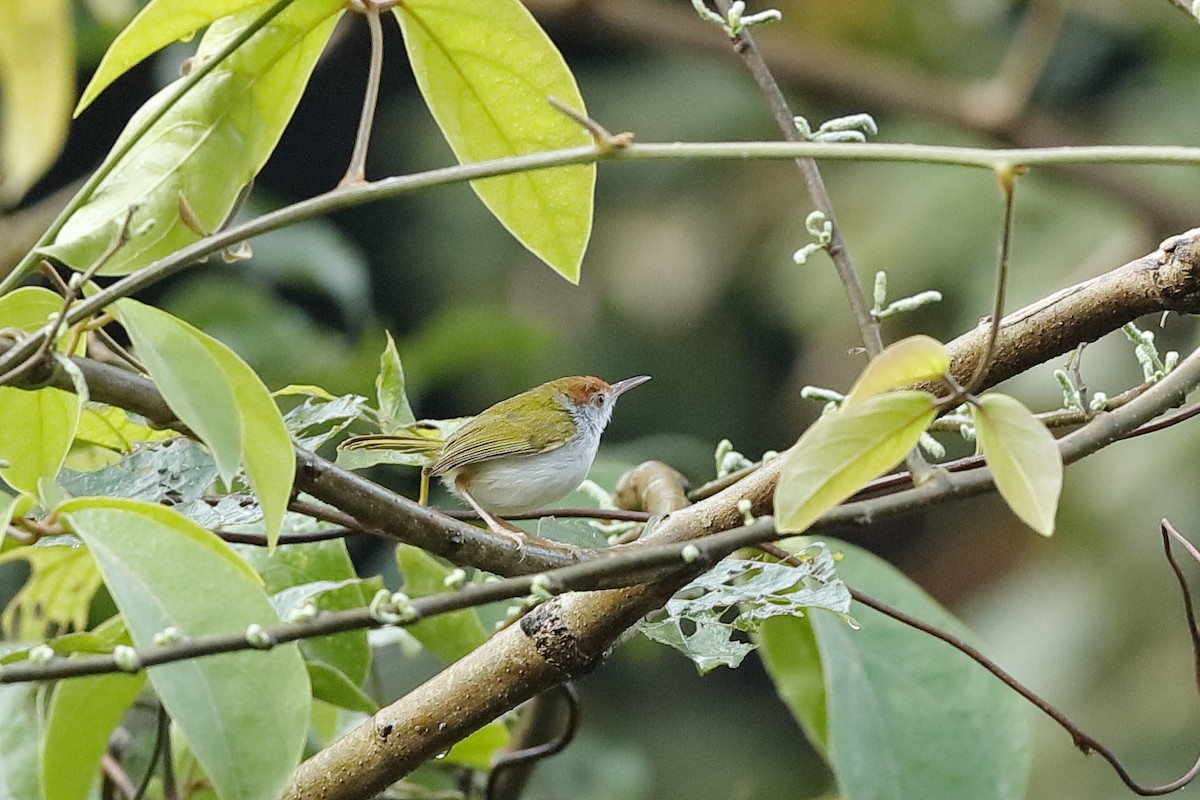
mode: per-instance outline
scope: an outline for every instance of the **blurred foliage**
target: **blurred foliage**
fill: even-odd
[[[512,240],[465,186],[442,188],[346,212],[255,241],[252,263],[192,269],[160,291],[163,305],[241,352],[272,390],[292,382],[369,395],[386,327],[396,338],[418,417],[457,417],[560,374],[654,375],[650,387],[621,403],[605,445],[624,462],[650,457],[677,464],[697,483],[712,476],[712,447],[726,436],[748,455],[789,445],[821,409],[798,398],[806,383],[846,390],[863,364],[841,289],[823,256],[796,268],[790,254],[807,240],[803,220],[811,209],[797,174],[784,163],[638,163],[601,166],[595,230],[577,288],[558,278]],[[1195,487],[1200,480],[1194,425],[1116,446],[1068,470],[1057,535],[1039,542],[994,498],[955,504],[864,532],[860,543],[884,553],[965,619],[999,661],[1127,758],[1134,774],[1152,781],[1179,773],[1192,758],[1198,724],[1188,643],[1158,539],[1158,519],[1169,516],[1186,535],[1200,532]],[[866,111],[880,123],[879,140],[991,146],[1077,142],[1194,144],[1200,29],[1165,1],[784,0],[784,23],[758,34],[763,43],[820,61],[785,80],[792,107],[813,122]],[[683,658],[634,642],[581,684],[585,717],[579,742],[539,770],[534,798],[573,784],[582,798],[817,796],[828,778],[755,663],[699,679]],[[612,130],[632,130],[641,141],[778,138],[762,101],[715,31],[672,39],[664,24],[692,13],[685,2],[594,0],[584,5],[531,2],[576,73],[591,114]],[[823,168],[849,249],[865,278],[886,269],[893,297],[936,288],[944,302],[886,322],[889,342],[918,331],[949,340],[988,313],[1001,219],[1001,196],[987,173],[942,167],[837,163]],[[1200,173],[1160,167],[1038,171],[1019,182],[1010,304],[1014,308],[1137,257],[1200,215]],[[366,74],[367,30],[358,20],[337,34],[254,196],[261,210],[333,186],[345,169],[359,97],[345,89],[348,75]],[[451,157],[407,73],[387,70],[367,175],[376,178],[450,163]],[[1107,766],[1081,757],[1061,731],[1037,717],[1030,799],[1127,797]],[[63,160],[24,201],[32,207],[96,162],[112,140],[97,133],[176,68],[171,52],[117,85],[90,113],[91,136],[71,138]],[[979,124],[1005,60],[1034,11],[1062,22],[1038,28],[1053,41],[1027,101],[1004,126]],[[1131,349],[1119,334],[1087,348],[1082,365],[1089,389],[1114,395],[1141,377]],[[1036,410],[1059,403],[1053,364],[1014,379],[1004,388]],[[88,73],[99,55],[94,17],[77,14],[79,70]],[[1195,344],[1189,320],[1144,320],[1168,348]],[[899,103],[893,83],[919,99],[949,97],[948,102]],[[387,46],[398,55],[400,38],[389,29]]]

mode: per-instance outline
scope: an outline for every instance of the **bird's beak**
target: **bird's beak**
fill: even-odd
[[[650,380],[652,376],[638,376],[625,379],[611,384],[611,395],[614,399],[626,391],[642,384]]]

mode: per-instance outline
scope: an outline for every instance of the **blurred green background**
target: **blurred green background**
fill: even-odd
[[[443,188],[354,210],[255,240],[253,262],[192,269],[148,297],[223,339],[245,356],[271,386],[315,382],[334,392],[369,393],[385,328],[396,336],[419,416],[464,415],[548,378],[589,372],[613,380],[645,372],[655,380],[623,400],[605,442],[608,462],[667,461],[699,483],[711,477],[714,444],[726,437],[750,456],[789,445],[821,409],[798,395],[808,383],[845,391],[863,362],[841,289],[823,255],[798,268],[790,254],[808,241],[803,219],[812,210],[797,172],[787,163],[662,163],[601,165],[595,230],[578,288],[563,281],[512,241],[465,186]],[[1178,596],[1160,551],[1158,521],[1167,516],[1187,535],[1200,536],[1198,433],[1188,426],[1115,446],[1068,470],[1058,535],[1042,541],[991,497],[885,523],[852,537],[892,560],[970,624],[1001,663],[1124,756],[1136,776],[1150,783],[1172,779],[1191,763],[1200,730],[1190,652]],[[879,122],[879,141],[971,145],[1196,144],[1200,29],[1167,1],[784,0],[784,21],[757,34],[797,112],[813,122],[865,111]],[[581,683],[585,714],[579,742],[541,768],[533,797],[805,797],[832,790],[756,661],[702,678],[677,654],[637,640]],[[766,107],[720,33],[698,21],[686,0],[538,0],[531,4],[575,71],[591,114],[613,131],[631,130],[640,141],[778,139]],[[889,341],[917,331],[952,339],[989,312],[1001,216],[1001,195],[987,172],[929,166],[832,163],[823,167],[846,240],[868,286],[876,270],[887,270],[893,298],[936,288],[946,300],[886,323]],[[1187,169],[1092,167],[1035,172],[1019,181],[1010,299],[1012,309],[1141,255],[1200,219],[1200,173]],[[250,211],[271,208],[334,186],[349,158],[366,67],[367,27],[355,17],[335,37],[293,122],[255,189]],[[367,168],[373,178],[444,165],[452,159],[415,90],[396,30],[389,25],[383,94]],[[62,161],[25,203],[33,209],[98,162],[123,123],[151,90],[175,75],[188,47],[181,44],[121,80],[77,121]],[[1031,712],[1036,744],[1030,799],[1128,797],[1108,767],[1073,750],[1067,735]],[[1115,394],[1142,379],[1132,349],[1118,333],[1086,349],[1082,371],[1090,390]],[[1020,376],[1005,387],[1037,410],[1061,402],[1051,371],[1061,361]],[[111,34],[80,6],[80,78],[85,79]],[[1190,348],[1195,337],[1190,319],[1143,320],[1165,347]]]

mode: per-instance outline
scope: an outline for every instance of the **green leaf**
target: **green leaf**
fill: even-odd
[[[113,306],[138,355],[169,407],[211,450],[221,478],[227,483],[232,480],[242,459],[242,422],[234,392],[218,360],[202,342],[208,336],[187,323],[152,306],[124,298]]]
[[[238,355],[216,339],[206,337],[202,340],[212,356],[216,359],[234,391],[241,420],[244,471],[261,505],[268,544],[272,549],[277,541],[295,478],[295,451],[281,413],[269,391],[256,374]]]
[[[970,407],[976,430],[978,446],[990,469],[998,491],[1015,514],[1032,529],[1046,537],[1053,533],[1057,508],[1063,481],[1062,457],[1052,434],[1024,405],[1014,398],[1001,394],[988,394]]]
[[[33,495],[39,494],[39,481],[43,478],[53,479],[62,467],[71,444],[78,421],[82,400],[78,395],[51,387],[30,391],[5,386],[0,388],[0,418],[4,421],[0,428],[0,461],[7,462],[8,466],[0,468],[0,475],[13,489]]]
[[[207,0],[203,3],[197,3],[193,0],[151,0],[116,38],[109,47],[83,93],[74,112],[76,117],[112,82],[150,55],[178,40],[185,39],[217,19],[230,15],[247,7],[260,4],[263,0]]]
[[[288,612],[310,601],[321,611],[342,611],[366,606],[381,585],[378,578],[365,581],[358,578],[343,539],[290,545],[269,552],[260,547],[241,546],[236,549],[255,569],[264,580],[273,605],[281,618],[286,618]],[[361,686],[369,671],[371,656],[365,629],[307,639],[300,643],[301,651],[307,661],[321,663],[341,673],[355,686]]]
[[[342,671],[323,662],[306,660],[306,666],[311,684],[313,698],[321,700],[341,708],[366,714],[374,714],[378,709],[378,705]]]
[[[0,543],[4,542],[8,526],[16,514],[18,505],[22,502],[22,496],[18,495],[13,495],[0,489]]]
[[[926,800],[1017,800],[1024,796],[1030,757],[1028,725],[1023,700],[969,658],[936,639],[857,604],[852,611],[862,630],[853,630],[839,617],[816,610],[805,619],[779,618],[765,622],[759,634],[768,669],[778,685],[808,687],[820,679],[824,683],[828,716],[826,756],[838,782],[839,796],[848,800],[919,798]],[[844,543],[830,543],[845,552],[837,570],[844,580],[858,589],[973,643],[970,632],[894,568],[867,552]],[[810,688],[800,688],[801,709],[790,706],[792,692],[780,693],[807,729],[816,721]],[[820,655],[819,666],[796,645],[806,636],[814,635]],[[788,656],[798,652],[803,656],[793,662]],[[797,629],[811,625],[812,634]]]
[[[443,762],[465,765],[477,769],[490,769],[493,756],[500,750],[508,745],[510,738],[509,729],[499,720],[494,720],[455,744],[444,757]]]
[[[519,0],[409,0],[395,7],[417,83],[436,121],[460,162],[467,163],[588,144],[589,138],[580,126],[547,104],[551,96],[582,113],[585,106],[575,81],[560,53]],[[593,163],[503,176],[472,182],[472,187],[492,213],[521,243],[569,281],[578,282],[580,265],[591,231],[596,168]]]
[[[463,609],[428,618],[409,626],[406,630],[428,650],[447,663],[455,661],[475,649],[487,639],[487,632],[474,609]],[[451,569],[418,547],[400,544],[396,549],[397,564],[404,579],[403,589],[411,597],[421,597],[445,590],[444,580]]]
[[[828,510],[852,495],[868,482],[892,467],[910,451],[935,415],[935,399],[930,393],[907,390],[873,396],[852,407],[822,416],[801,437],[795,446],[785,453],[774,501],[777,527],[784,532],[801,532]]]
[[[8,604],[1,619],[7,637],[24,640],[39,639],[69,630],[81,631],[86,627],[89,608],[93,597],[103,583],[91,555],[72,537],[61,536],[41,539],[36,544],[7,551],[0,555],[0,564],[22,559],[28,562],[32,573]]]
[[[63,297],[45,288],[32,286],[22,286],[0,297],[0,328],[16,328],[25,332],[33,332],[48,323],[62,308],[64,301]]]
[[[65,141],[75,87],[73,30],[69,3],[65,0],[6,0],[0,7],[0,109],[0,207],[13,206],[55,161]]]
[[[132,453],[135,445],[144,442],[168,440],[179,435],[175,432],[163,429],[155,429],[132,419],[126,411],[120,408],[93,403],[89,403],[83,408],[76,434],[76,441],[125,454]]]
[[[217,477],[217,472],[211,456],[202,446],[189,440],[178,438],[141,448],[134,453],[107,467],[87,472],[64,470],[60,483],[75,496],[114,496],[176,506],[185,505],[199,500],[212,486]]]
[[[772,678],[777,692],[798,722],[806,737],[828,762],[829,726],[827,701],[820,656],[812,623],[807,619],[784,619],[768,620],[753,638],[763,662]]]
[[[89,791],[99,774],[99,761],[107,750],[109,739],[125,712],[136,698],[146,681],[145,674],[128,675],[119,673],[84,677],[57,682],[47,710],[41,746],[41,776],[42,796],[48,800],[88,800]]]
[[[293,387],[274,392],[275,397],[303,396],[304,400],[284,415],[284,421],[288,430],[299,446],[313,451],[356,421],[362,418],[367,402],[365,397],[352,394],[336,397],[317,387]]]
[[[125,154],[63,226],[46,252],[74,269],[86,269],[115,240],[131,206],[137,207],[130,224],[131,237],[102,268],[100,275],[126,274],[197,241],[201,235],[195,228],[213,232],[224,223],[241,192],[269,157],[295,108],[344,4],[339,0],[306,0],[291,4],[175,102]],[[212,23],[194,56],[200,61],[218,52],[264,11],[261,3]],[[115,146],[119,149],[178,89],[176,82],[153,97],[132,117]],[[193,221],[185,223],[180,207],[185,205]]]
[[[682,589],[660,611],[653,614],[640,625],[640,631],[652,639],[676,648],[692,659],[702,674],[718,666],[737,667],[754,646],[741,639],[732,638],[735,631],[750,632],[757,630],[763,620],[776,616],[803,616],[807,609],[817,607],[846,615],[850,605],[850,594],[834,570],[832,557],[824,545],[817,545],[803,556],[804,566],[735,559],[726,559]]]
[[[39,716],[37,712],[37,693],[40,689],[35,683],[0,685],[0,719],[3,723],[0,727],[0,800],[41,800],[38,783],[38,762]]]
[[[868,364],[843,402],[843,407],[851,409],[871,397],[893,389],[901,388],[923,381],[934,379],[947,373],[949,369],[949,359],[943,344],[929,336],[919,335],[903,339],[889,346]]]
[[[212,450],[220,475],[228,483],[240,461],[262,508],[268,544],[275,545],[294,480],[295,458],[292,443],[281,414],[268,390],[249,366],[224,344],[172,315],[129,299],[120,300],[114,305],[147,368],[169,406]]]
[[[255,572],[216,536],[167,508],[138,501],[109,498],[82,498],[60,506],[59,515],[87,544],[138,648],[152,647],[155,634],[171,626],[187,637],[243,630],[250,624],[271,625],[278,621]],[[293,642],[265,652],[237,652],[149,668],[149,680],[220,796],[253,800],[278,799],[299,759],[306,734],[311,704],[309,682],[298,647]]]
[[[375,381],[380,430],[385,433],[394,432],[397,427],[415,422],[415,418],[405,391],[405,375],[394,341],[390,333],[385,331],[387,344],[380,358],[380,370]]]

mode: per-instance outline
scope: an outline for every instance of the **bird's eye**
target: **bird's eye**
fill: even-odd
[[[596,406],[601,407],[605,404],[606,396],[602,394],[598,394],[593,396],[593,402]]]

